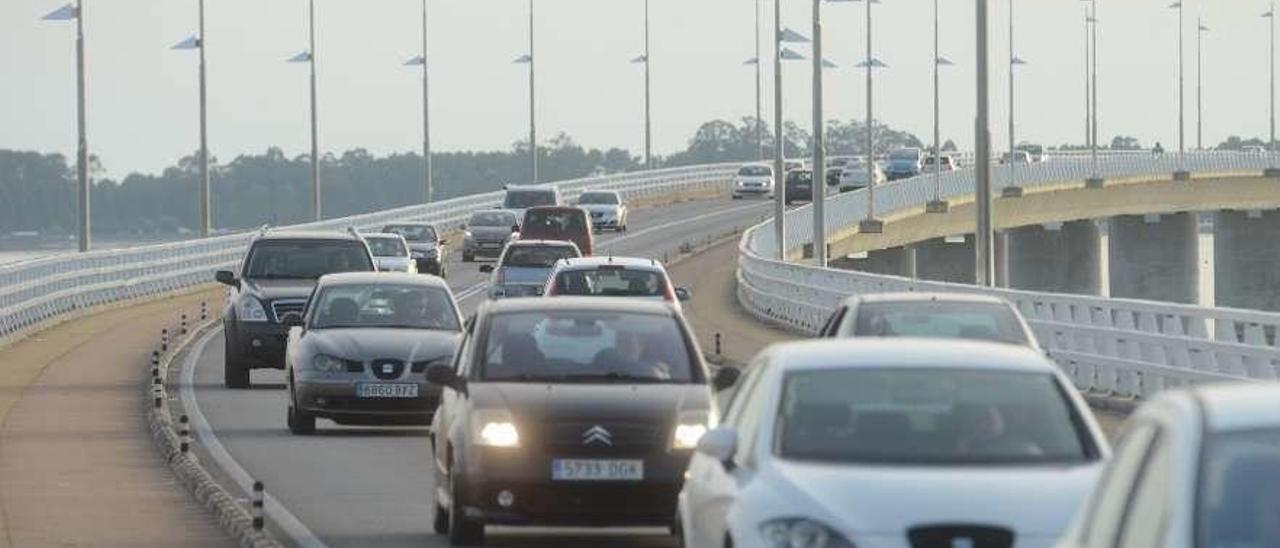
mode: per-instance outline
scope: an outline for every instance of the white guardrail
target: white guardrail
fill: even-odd
[[[215,270],[235,267],[245,252],[254,232],[247,232],[219,237],[123,249],[61,255],[0,266],[0,345],[65,315],[111,303],[166,294],[211,282]],[[572,199],[585,190],[616,190],[629,200],[684,191],[725,189],[738,164],[719,164],[607,175],[546,184],[557,186],[564,199]],[[456,228],[475,210],[492,208],[501,203],[503,192],[497,191],[432,203],[293,226],[284,228],[316,230],[368,229],[395,222],[429,222],[444,230]]]
[[[873,274],[778,261],[773,219],[748,230],[741,239],[737,283],[738,301],[755,316],[810,334],[816,333],[841,300],[855,294],[886,292],[953,292],[990,294],[1005,298],[1021,310],[1047,350],[1082,390],[1119,397],[1146,398],[1165,388],[1212,381],[1276,379],[1280,370],[1280,314],[1274,313],[1099,297],[990,288]],[[1170,178],[1179,169],[1201,176],[1211,174],[1260,175],[1274,163],[1265,155],[1220,152],[1188,153],[1181,161],[1176,154],[1117,155],[1100,158],[1097,174],[1105,179]],[[1017,166],[1017,184],[1023,188],[1078,183],[1095,175],[1089,159],[1058,159],[1043,163]],[[931,174],[878,186],[875,197],[877,216],[922,207],[935,196],[935,183]],[[866,216],[867,194],[862,190],[829,198],[826,209],[828,232],[835,233],[849,229]],[[785,217],[787,250],[793,250],[812,242],[812,209],[808,206],[789,211]],[[972,169],[941,174],[938,194],[944,199],[973,196],[975,187]],[[996,196],[1009,182],[1008,166],[1001,166],[992,173]]]

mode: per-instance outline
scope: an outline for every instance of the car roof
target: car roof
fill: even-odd
[[[283,230],[273,231],[269,230],[258,237],[258,241],[269,240],[335,240],[360,241],[361,237],[357,234],[353,234],[348,232],[334,231],[313,231],[291,230]]]
[[[526,240],[522,239],[513,241],[506,244],[510,247],[540,247],[544,246],[549,247],[554,247],[577,246],[573,242],[561,240],[548,240],[540,239]]]
[[[660,262],[652,259],[635,257],[607,256],[597,255],[593,256],[567,259],[561,259],[562,269],[586,269],[610,265],[649,270],[665,270]]]
[[[519,187],[521,186],[513,186],[505,189],[508,193],[515,192],[556,192],[559,190],[555,187],[527,186]]]
[[[541,206],[536,206],[527,208],[526,215],[533,213],[545,211],[558,212],[580,212],[585,214],[585,210],[575,206],[559,205],[545,205]]]
[[[387,239],[402,240],[405,238],[401,235],[396,233],[379,232],[375,233],[368,233],[362,234],[364,238],[369,239],[371,238],[376,239]]]
[[[578,297],[567,296],[552,298],[537,298],[507,299],[495,301],[486,301],[480,309],[489,315],[535,312],[569,311],[606,312],[655,315],[673,317],[677,314],[672,306],[664,302],[618,297]]]
[[[1280,406],[1275,405],[1280,396],[1280,384],[1242,382],[1238,383],[1207,384],[1196,388],[1193,393],[1193,397],[1201,403],[1210,431],[1232,431],[1280,427]]]
[[[347,272],[323,275],[320,279],[319,285],[324,286],[355,284],[381,284],[414,285],[448,288],[447,284],[438,277],[429,275],[401,272]]]
[[[432,223],[418,222],[388,222],[383,225],[383,227],[424,227],[435,228]]]
[[[864,303],[924,302],[984,303],[993,304],[1009,304],[1005,300],[997,296],[969,293],[902,292],[896,293],[879,293],[856,295],[846,299],[845,304]]]
[[[1054,373],[1057,368],[1041,354],[1027,347],[998,343],[961,340],[914,339],[905,338],[861,338],[821,339],[777,344],[767,349],[772,361],[787,370],[801,370],[898,367],[903,368],[981,370],[1036,373]]]
[[[615,190],[584,190],[579,194],[606,194],[617,195],[620,193]]]

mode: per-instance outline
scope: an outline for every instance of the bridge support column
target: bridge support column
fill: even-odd
[[[973,235],[967,235],[962,238],[958,237],[938,238],[928,240],[912,245],[915,251],[917,275],[920,279],[971,284],[975,283],[975,244]]]
[[[1097,223],[1091,220],[1084,220],[1016,228],[1008,231],[1009,287],[1028,290],[1095,295],[1102,295],[1103,287],[1100,234]]]
[[[847,257],[832,260],[831,267],[878,274],[902,276],[912,278],[916,277],[916,257],[915,250],[910,247],[904,246],[866,252],[866,256],[861,258],[851,258]]]
[[[1280,311],[1280,256],[1277,252],[1280,239],[1280,211],[1222,211],[1217,213],[1214,223],[1215,291],[1217,305],[1225,307]]]
[[[1199,303],[1199,248],[1197,215],[1185,212],[1165,215],[1123,215],[1110,219],[1109,263],[1110,277],[1110,297],[1127,298],[1193,304]]]

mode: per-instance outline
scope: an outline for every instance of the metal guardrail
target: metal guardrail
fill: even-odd
[[[211,238],[129,248],[60,255],[0,266],[0,345],[66,315],[112,303],[162,295],[211,282],[214,270],[236,267],[254,234],[247,232]],[[717,164],[598,176],[545,184],[557,187],[565,199],[575,199],[584,189],[618,190],[625,199],[631,200],[683,191],[725,188],[739,164]],[[316,230],[368,229],[395,222],[431,222],[444,229],[457,228],[473,211],[498,206],[504,194],[500,191],[462,197],[443,201],[281,228]]]
[[[755,316],[809,334],[816,333],[838,303],[850,295],[881,292],[952,292],[989,294],[1005,298],[1021,310],[1047,350],[1082,389],[1114,396],[1145,398],[1167,387],[1224,380],[1268,380],[1280,378],[1280,314],[1276,313],[1100,297],[1024,291],[928,281],[778,261],[773,219],[746,231],[740,242],[737,292],[740,303]],[[1208,152],[1190,153],[1180,160],[1176,154],[1116,155],[1100,159],[1096,174],[1089,159],[1063,159],[1017,167],[1017,185],[1028,188],[1073,184],[1082,187],[1086,178],[1098,175],[1108,180],[1166,177],[1181,169],[1201,176],[1209,174],[1260,174],[1272,165],[1270,157],[1255,154]],[[878,216],[922,208],[934,195],[934,179],[928,175],[877,186],[875,210]],[[828,199],[827,226],[831,234],[847,230],[866,216],[867,193],[859,190]],[[806,206],[789,211],[784,218],[788,251],[812,242],[812,209]],[[973,196],[974,173],[962,170],[942,174],[939,192],[943,199]],[[1007,165],[993,170],[997,190],[1009,184]]]

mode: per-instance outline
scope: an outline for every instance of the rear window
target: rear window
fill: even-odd
[[[797,170],[788,173],[786,181],[792,184],[807,184],[812,183],[813,173],[807,170]]]
[[[549,190],[508,190],[504,202],[504,208],[511,209],[525,209],[533,207],[557,205],[557,200],[555,191]]]
[[[316,279],[325,274],[345,272],[362,272],[375,270],[364,242],[349,240],[261,240],[253,245],[245,263],[244,278],[268,279]]]
[[[744,166],[739,170],[738,175],[745,176],[768,176],[772,175],[772,168],[765,166]]]
[[[589,205],[615,205],[620,203],[618,195],[613,193],[593,192],[580,194],[579,201],[580,204]]]
[[[661,297],[666,294],[666,285],[665,278],[660,272],[648,270],[615,268],[606,267],[594,269],[571,269],[561,271],[555,278],[556,293],[560,295],[587,296]]]
[[[585,211],[577,209],[557,209],[549,210],[530,211],[526,214],[521,229],[522,237],[528,238],[545,235],[550,236],[554,239],[561,239],[555,236],[580,234],[589,231]]]
[[[472,214],[468,223],[469,226],[484,226],[507,227],[515,225],[517,221],[513,213],[503,212],[491,211],[493,212],[479,212]]]
[[[550,267],[562,258],[575,258],[580,256],[576,248],[569,246],[509,246],[501,263],[502,266],[521,267]]]
[[[401,235],[406,240],[410,242],[433,242],[437,240],[437,234],[434,228],[428,225],[390,225],[383,228],[382,232]]]
[[[1201,469],[1202,483],[1197,496],[1198,539],[1195,546],[1205,548],[1227,546],[1271,546],[1280,535],[1280,430],[1264,429],[1213,434],[1206,443],[1207,453]]]
[[[899,161],[917,161],[920,159],[920,155],[919,151],[913,150],[898,150],[891,152],[889,156],[890,160]]]
[[[979,340],[1025,345],[1029,342],[1017,318],[1007,305],[991,303],[922,302],[883,302],[863,303],[858,306],[854,329],[854,336],[949,338]]]
[[[407,256],[408,252],[402,241],[396,238],[385,238],[371,237],[366,239],[369,246],[370,250],[375,257],[396,257]]]

